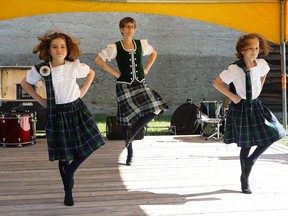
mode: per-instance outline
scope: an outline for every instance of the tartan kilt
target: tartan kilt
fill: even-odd
[[[161,97],[158,93],[150,88],[147,84],[145,80],[141,83],[137,82],[132,83],[131,85],[127,84],[120,83],[116,83],[116,89],[118,109],[117,112],[117,121],[119,125],[126,126],[130,126],[136,122],[141,117],[153,112],[156,112],[160,110],[163,112],[169,108],[165,101]]]
[[[227,117],[225,126],[224,139],[224,143],[228,144],[232,143],[236,143],[240,147],[249,147],[257,145],[261,146],[270,145],[286,136],[286,131],[278,121],[276,117],[273,114],[259,99],[252,100],[252,115],[248,115],[245,100],[241,100],[238,104],[230,103],[227,113]]]
[[[48,147],[48,153],[50,161],[59,160],[64,160],[69,161],[79,157],[86,157],[103,145],[104,145],[104,141],[94,119],[91,114],[87,107],[81,99],[77,99],[77,100],[71,103],[66,104],[56,105],[56,115],[52,118],[46,120],[46,132]]]

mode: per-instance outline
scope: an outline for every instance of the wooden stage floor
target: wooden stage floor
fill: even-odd
[[[251,174],[250,183],[253,194],[248,195],[240,192],[240,166],[238,157],[239,149],[236,145],[226,145],[219,141],[211,139],[206,141],[202,136],[147,136],[142,140],[134,142],[134,164],[130,167],[125,165],[126,153],[123,141],[111,141],[107,140],[105,145],[94,153],[78,170],[75,175],[74,197],[75,205],[71,207],[63,206],[63,189],[58,170],[58,162],[48,162],[47,153],[46,139],[37,139],[36,144],[22,147],[0,147],[0,216],[61,216],[65,215],[90,216],[191,216],[195,215],[208,216],[238,216],[242,215],[265,216],[277,215],[278,216],[288,216],[288,148],[276,143],[267,150],[257,162]]]

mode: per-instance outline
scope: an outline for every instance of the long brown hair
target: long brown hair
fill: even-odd
[[[259,54],[262,53],[267,56],[272,49],[272,48],[268,43],[266,39],[261,35],[256,33],[251,33],[249,34],[241,35],[238,39],[236,46],[236,57],[241,60],[244,58],[242,53],[241,53],[249,43],[248,40],[257,38],[259,41],[259,47],[260,49]]]
[[[50,55],[49,52],[51,41],[52,41],[57,38],[61,38],[65,41],[67,48],[67,55],[65,58],[66,60],[73,61],[77,59],[81,54],[81,51],[79,47],[79,41],[76,39],[61,32],[55,31],[54,32],[48,31],[42,36],[37,39],[41,42],[36,46],[34,47],[33,52],[35,54],[39,52],[39,59],[46,61],[48,61],[52,60]]]

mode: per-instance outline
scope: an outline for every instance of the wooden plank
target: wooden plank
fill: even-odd
[[[288,175],[287,171],[288,161],[288,148],[279,144],[273,144],[259,160],[253,169],[250,180],[253,193],[249,195],[240,192],[240,168],[238,156],[239,148],[234,145],[226,145],[219,141],[212,139],[206,141],[203,137],[194,135],[184,136],[147,136],[142,140],[134,141],[134,164],[130,167],[125,165],[126,153],[124,146],[124,141],[112,141],[106,140],[106,144],[90,156],[79,169],[75,175],[74,199],[76,204],[72,207],[63,206],[63,188],[57,168],[59,163],[47,161],[47,152],[46,139],[38,139],[36,144],[23,147],[12,147],[0,148],[0,215],[6,216],[61,215],[73,215],[126,216],[155,216],[162,215],[169,216],[202,215],[217,216],[244,215],[269,215],[286,216],[288,211],[286,200],[288,193]]]

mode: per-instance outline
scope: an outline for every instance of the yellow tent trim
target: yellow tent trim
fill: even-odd
[[[45,14],[65,13],[76,12],[131,12],[149,14],[155,14],[173,16],[199,20],[229,27],[244,32],[257,32],[263,35],[269,40],[276,43],[280,44],[280,4],[275,2],[253,3],[218,3],[204,4],[196,3],[192,4],[186,3],[179,4],[159,3],[122,3],[100,2],[80,0],[13,0],[9,0],[1,5],[0,14],[0,20],[12,19],[15,18]],[[175,26],[175,30],[177,30],[177,26]]]

